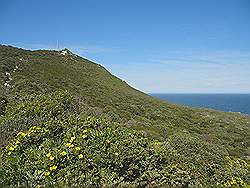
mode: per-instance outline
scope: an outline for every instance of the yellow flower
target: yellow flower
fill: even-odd
[[[11,155],[11,152],[8,152],[8,155]]]
[[[51,155],[51,153],[49,153],[45,156],[50,157]]]
[[[41,188],[41,185],[37,185],[37,188]]]
[[[17,140],[16,143],[17,144],[19,144],[21,142]]]
[[[21,135],[23,132],[19,132],[18,134],[17,132],[17,136]]]
[[[58,168],[56,167],[58,166],[54,165],[50,167],[51,172],[52,170],[56,170]]]
[[[75,147],[76,152],[77,151],[81,150],[81,148],[79,147]]]
[[[60,155],[65,156],[67,153],[64,151],[60,153]]]
[[[75,139],[75,137],[71,137],[70,142],[73,142]]]
[[[119,155],[118,152],[115,152],[115,155],[118,156]]]
[[[15,150],[13,149],[15,148],[11,146],[9,149],[11,151]]]
[[[48,172],[45,173],[45,176],[49,176],[50,174],[49,170]]]
[[[79,159],[82,159],[83,157],[82,153],[81,155],[80,153],[78,156]]]
[[[49,159],[52,160],[55,158],[52,156],[50,156]]]
[[[20,135],[24,137],[25,135],[26,137],[26,134],[22,132],[20,132],[16,135],[19,136]]]
[[[74,147],[74,144],[70,144],[69,147],[70,148]]]
[[[232,179],[231,183],[234,184],[236,183],[236,180],[234,179]]]
[[[83,133],[87,133],[89,131],[87,129],[83,131]]]
[[[83,139],[87,138],[87,135],[83,134],[82,137]]]
[[[66,145],[68,148],[71,144],[72,143],[66,143]]]

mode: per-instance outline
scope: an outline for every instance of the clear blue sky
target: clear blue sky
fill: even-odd
[[[133,86],[145,92],[178,93],[250,93],[250,0],[244,0],[112,0],[71,0],[66,1],[60,0],[0,0],[0,43],[31,49],[45,48],[50,49],[56,48],[56,43],[58,39],[61,47],[66,47],[83,56],[103,65],[113,73]]]

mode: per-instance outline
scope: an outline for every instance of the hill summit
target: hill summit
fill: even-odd
[[[0,45],[0,52],[0,142],[1,151],[0,186],[105,186],[138,187],[167,186],[216,186],[220,185],[239,186],[249,184],[249,137],[250,116],[235,113],[229,113],[206,109],[197,109],[161,101],[131,87],[127,83],[111,74],[102,66],[72,53],[67,48],[59,51],[51,50],[26,50],[10,46]]]

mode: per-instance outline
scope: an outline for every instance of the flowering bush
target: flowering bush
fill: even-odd
[[[187,134],[180,134],[163,141],[147,137],[141,132],[130,129],[118,123],[108,121],[104,119],[100,119],[90,116],[85,118],[79,117],[76,108],[70,108],[74,102],[70,94],[60,93],[53,94],[54,98],[50,100],[51,96],[39,96],[28,102],[17,105],[17,108],[7,111],[5,118],[9,117],[8,113],[17,119],[25,118],[38,117],[36,121],[30,122],[29,128],[15,133],[15,135],[4,148],[1,153],[0,162],[2,164],[0,168],[0,186],[112,186],[137,187],[169,185],[172,186],[186,186],[191,185],[195,186],[210,185],[243,185],[247,184],[248,170],[249,166],[247,162],[241,159],[234,159],[227,157],[227,153],[212,145],[200,142],[199,138],[193,137]],[[47,104],[45,99],[49,100]],[[5,119],[6,122],[12,122]],[[202,151],[198,152],[203,147]]]

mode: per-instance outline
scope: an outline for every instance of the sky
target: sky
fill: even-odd
[[[60,48],[67,48],[80,55],[104,66],[112,73],[139,90],[149,93],[250,93],[250,0],[134,0],[35,0],[0,0],[0,43],[30,49],[57,49],[57,40]]]

